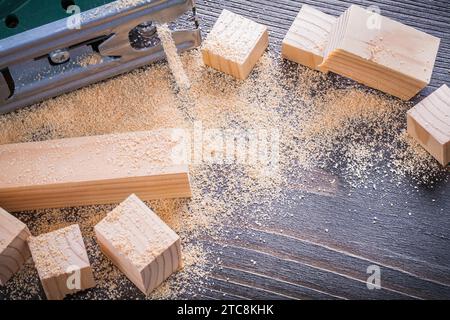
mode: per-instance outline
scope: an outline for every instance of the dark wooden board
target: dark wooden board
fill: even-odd
[[[293,203],[278,205],[279,210],[286,213],[285,218],[277,218],[266,227],[252,226],[244,230],[237,230],[230,225],[231,234],[239,233],[239,239],[224,240],[221,250],[222,268],[213,273],[214,283],[205,294],[217,299],[218,291],[231,298],[358,299],[415,299],[450,298],[450,185],[444,182],[432,188],[428,186],[413,187],[407,177],[400,187],[386,180],[382,190],[353,189],[341,184],[337,195],[312,194],[300,200],[301,192],[294,189],[285,191]],[[271,50],[279,51],[281,41],[304,2],[330,14],[339,15],[352,3],[366,7],[374,5],[379,7],[382,14],[441,38],[440,48],[431,83],[420,95],[425,96],[444,83],[450,84],[450,0],[432,1],[392,0],[372,1],[327,1],[257,0],[248,1],[236,0],[218,1],[198,0],[197,5],[202,24],[208,31],[224,8],[251,18],[269,26]],[[366,284],[368,266],[374,264],[381,267],[382,290],[368,290]],[[254,266],[249,259],[256,261]],[[378,220],[374,224],[374,215]]]
[[[224,227],[229,235],[216,240],[205,237],[201,241],[212,250],[211,264],[215,264],[220,257],[221,264],[214,268],[209,279],[184,294],[183,298],[200,299],[421,299],[450,298],[450,184],[445,182],[432,186],[426,185],[416,186],[407,178],[399,185],[386,179],[381,189],[350,188],[339,175],[335,176],[337,182],[336,193],[316,192],[326,181],[321,181],[318,171],[318,184],[310,187],[317,190],[308,193],[296,187],[302,177],[292,176],[292,186],[283,191],[288,202],[274,203],[271,210],[255,203],[255,208],[274,217],[263,226],[248,220],[239,227],[240,212],[235,212],[234,222]],[[442,40],[431,84],[422,94],[426,95],[444,83],[450,84],[450,1],[446,0],[417,2],[412,0],[394,1],[349,1],[237,0],[197,0],[198,12],[203,30],[206,34],[224,7],[268,25],[270,30],[271,50],[279,50],[280,43],[303,3],[311,4],[327,13],[338,15],[352,3],[364,6],[377,5],[383,14],[437,36]],[[367,267],[375,264],[381,268],[381,290],[369,290],[366,285]],[[128,298],[142,298],[142,295],[130,284]],[[82,293],[73,298],[83,298]]]

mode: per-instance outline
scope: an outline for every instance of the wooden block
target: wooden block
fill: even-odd
[[[78,225],[71,225],[71,226],[38,236],[29,238],[29,247],[43,287],[46,295],[49,300],[58,300],[63,299],[66,295],[90,288],[95,286],[95,282],[81,233]]]
[[[180,242],[179,236],[172,230],[151,210],[135,195],[131,195],[94,227],[98,243],[101,249],[118,267],[146,296],[156,288],[174,272],[181,268],[182,264]]]
[[[413,137],[431,154],[445,167],[450,161],[450,88],[444,84],[438,89],[407,112],[407,132]]]
[[[10,211],[98,204],[118,203],[133,192],[146,200],[158,198],[187,197],[191,196],[188,169],[185,137],[176,130],[157,130],[151,131],[66,139],[28,143],[5,145],[0,147],[0,206]]]
[[[369,11],[353,4],[337,21],[333,26],[324,56],[324,62],[319,66],[405,100],[409,100],[425,87],[430,81],[439,46],[440,39],[390,19]]]
[[[203,60],[206,65],[240,79],[246,79],[259,59],[267,48],[269,43],[267,27],[251,20],[224,9],[203,44],[202,49]]]
[[[0,209],[0,285],[3,285],[20,269],[30,256],[29,248],[27,243],[30,233],[26,225],[16,218],[1,208]]]
[[[282,56],[287,59],[303,65],[327,73],[326,69],[319,67],[323,60],[324,53],[332,27],[337,18],[322,12],[308,5],[303,4],[301,9],[287,33],[282,43]]]

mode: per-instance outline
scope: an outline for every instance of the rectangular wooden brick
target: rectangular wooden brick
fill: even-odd
[[[118,203],[131,193],[135,193],[145,200],[161,198],[190,197],[191,193],[187,160],[187,148],[185,136],[176,129],[167,129],[142,132],[135,132],[15,144],[0,145],[0,206],[11,212],[25,210],[99,204]]]
[[[440,42],[440,39],[411,27],[355,5],[352,5],[346,12],[339,17],[333,26],[324,56],[324,60],[320,67],[352,79],[366,85],[405,100],[411,99],[430,82]]]

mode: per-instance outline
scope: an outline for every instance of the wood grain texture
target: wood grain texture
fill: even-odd
[[[328,15],[308,5],[303,5],[300,11],[282,42],[281,53],[284,58],[323,72],[327,72],[326,68],[318,67],[323,61],[324,52],[327,45],[332,27],[336,20],[334,16]]]
[[[350,78],[366,85],[398,97],[404,100],[408,100],[415,96],[418,92],[427,86],[430,81],[439,46],[440,39],[396,21],[369,11],[359,6],[352,5],[345,13],[338,18],[332,29],[321,67]]]
[[[183,135],[179,135],[176,130],[159,130],[157,131],[128,133],[89,137],[75,138],[0,146],[0,165],[3,169],[0,173],[0,205],[11,211],[95,204],[107,204],[121,201],[133,191],[146,200],[158,198],[187,197],[191,195],[185,149],[186,145]]]
[[[431,154],[445,167],[450,161],[450,88],[446,85],[442,85],[441,87],[414,107],[407,112],[408,133],[413,137]]]
[[[30,233],[26,225],[16,218],[8,213],[4,209],[0,208],[0,286],[5,284],[16,272],[18,272],[30,256],[30,252],[28,247],[27,240],[30,235]]]
[[[203,286],[202,294],[213,299],[231,298],[236,299],[265,298],[284,299],[288,297],[299,299],[377,299],[395,296],[404,299],[448,299],[450,295],[450,254],[448,250],[450,229],[448,210],[450,206],[450,185],[444,181],[434,186],[419,186],[412,191],[409,178],[403,178],[401,186],[386,180],[382,189],[373,190],[349,188],[343,184],[340,176],[328,177],[324,182],[336,179],[335,190],[330,194],[310,191],[304,199],[298,200],[310,187],[304,185],[303,175],[300,169],[297,177],[295,173],[284,193],[293,200],[288,203],[272,204],[284,215],[271,217],[272,223],[265,228],[251,223],[248,229],[242,230],[231,226],[227,230],[229,235],[221,245],[210,239],[205,239],[205,247],[214,243],[214,250],[223,262],[217,273],[213,284]],[[441,42],[430,84],[415,97],[415,102],[430,94],[444,83],[450,83],[450,34],[449,30],[450,8],[447,1],[431,1],[420,2],[409,0],[396,1],[386,0],[370,1],[292,0],[212,1],[198,0],[196,6],[206,30],[211,27],[221,10],[225,8],[248,17],[269,27],[271,50],[278,51],[287,32],[303,4],[307,4],[327,14],[339,16],[353,3],[366,7],[376,4],[384,15],[440,38]],[[381,267],[383,289],[377,292],[367,289],[364,282],[367,278],[366,268],[373,263]],[[252,248],[254,265],[239,258],[247,254],[247,248]],[[355,282],[360,289],[353,292],[344,288]],[[330,282],[320,282],[319,271],[324,272]],[[281,258],[277,261],[269,258],[266,254],[271,252]],[[255,208],[269,215],[274,215],[255,205]],[[308,264],[311,268],[303,269],[302,264]],[[375,214],[378,219],[377,224],[372,221]],[[315,189],[325,187],[313,185]]]
[[[71,226],[38,236],[29,238],[29,247],[45,293],[48,300],[60,300],[67,295],[96,286],[94,278],[79,226],[77,225],[71,225]]]
[[[114,263],[144,294],[148,295],[173,273],[181,268],[182,264],[180,240],[179,236],[172,230],[151,210],[135,195],[131,195],[94,227],[98,243],[101,249]]]
[[[399,182],[386,179],[376,188],[352,188],[346,185],[340,173],[306,173],[293,165],[289,184],[283,192],[291,201],[276,201],[269,207],[265,204],[258,204],[230,213],[229,225],[221,226],[226,234],[220,239],[205,237],[201,242],[210,252],[211,265],[215,265],[209,280],[195,285],[195,290],[188,290],[180,296],[186,299],[348,299],[352,298],[367,299],[401,298],[406,299],[450,299],[450,215],[450,184],[445,180],[432,185],[417,185],[407,176]],[[447,0],[374,0],[270,0],[197,0],[197,10],[204,38],[224,8],[268,26],[271,52],[279,52],[282,41],[303,4],[308,4],[327,14],[339,17],[352,3],[366,7],[376,4],[384,15],[442,39],[430,84],[413,99],[418,102],[445,83],[450,83],[450,34],[449,30],[450,10]],[[365,283],[367,267],[373,263],[381,267],[382,290],[368,290]],[[117,282],[117,288],[122,298],[141,299],[145,296],[134,286]],[[262,226],[255,221],[249,222],[242,218],[244,210],[253,210],[271,218],[268,225]],[[14,299],[14,294],[0,286],[0,299]],[[100,288],[94,288],[100,297],[108,298],[108,294]],[[32,221],[39,218],[23,212],[20,216]],[[73,208],[67,219],[75,219],[79,209]],[[219,175],[226,182],[228,171],[224,168]],[[77,299],[86,298],[83,291],[70,298]],[[214,194],[219,198],[227,189],[223,189]],[[378,179],[383,179],[384,173],[374,173]],[[38,300],[43,295],[37,292],[34,297]],[[373,224],[374,215],[379,219]],[[215,264],[219,258],[222,264]]]
[[[208,66],[233,76],[238,79],[246,79],[261,56],[268,46],[268,34],[266,26],[256,23],[248,19],[233,13],[225,9],[219,17],[204,43],[202,47],[202,54],[204,63]]]

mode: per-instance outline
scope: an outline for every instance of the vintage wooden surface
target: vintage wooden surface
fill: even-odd
[[[312,193],[303,200],[299,200],[300,190],[285,190],[293,200],[289,206],[279,205],[279,211],[287,211],[287,218],[273,221],[271,226],[262,228],[255,225],[244,231],[231,228],[231,233],[239,233],[239,239],[226,240],[218,245],[217,251],[221,252],[222,268],[213,273],[214,283],[203,297],[208,298],[264,298],[283,299],[287,298],[306,299],[312,298],[339,299],[363,298],[371,299],[398,298],[402,299],[427,298],[450,298],[450,183],[444,183],[434,186],[423,186],[415,189],[406,178],[402,187],[386,180],[382,190],[351,189],[343,184],[333,196]],[[450,83],[450,4],[449,0],[401,1],[382,0],[378,1],[348,0],[341,1],[255,0],[250,1],[234,0],[219,1],[199,0],[197,4],[203,28],[210,29],[223,7],[269,26],[269,31],[272,50],[279,50],[283,38],[303,3],[307,3],[329,14],[339,15],[351,4],[357,4],[365,7],[378,6],[382,14],[442,38],[431,84],[421,94],[427,95],[444,83]],[[382,290],[368,290],[366,284],[368,266],[374,264],[381,267]],[[374,215],[378,220],[374,224]]]
[[[246,221],[246,228],[239,227],[240,212],[236,212],[234,222],[227,227],[230,235],[217,242],[207,238],[201,240],[213,250],[212,265],[220,258],[221,264],[212,271],[209,281],[199,284],[195,291],[184,294],[182,298],[224,299],[399,299],[450,298],[450,183],[444,181],[436,185],[417,186],[406,177],[400,186],[386,179],[381,189],[350,188],[339,176],[332,177],[337,181],[332,192],[328,192],[330,177],[316,171],[316,184],[309,187],[310,192],[305,195],[305,189],[299,187],[303,177],[300,172],[292,175],[292,186],[284,190],[290,203],[273,204],[279,213],[263,227],[256,222]],[[197,0],[197,6],[202,28],[206,34],[224,7],[269,26],[271,50],[279,50],[281,41],[303,3],[307,3],[327,13],[337,15],[344,11],[352,3],[364,6],[377,5],[383,14],[442,38],[439,54],[431,84],[422,94],[427,94],[444,83],[450,84],[450,0],[399,1],[383,0],[379,1],[285,0]],[[381,290],[367,290],[367,269],[371,264],[381,267]],[[128,298],[142,298],[141,294],[130,284]]]

